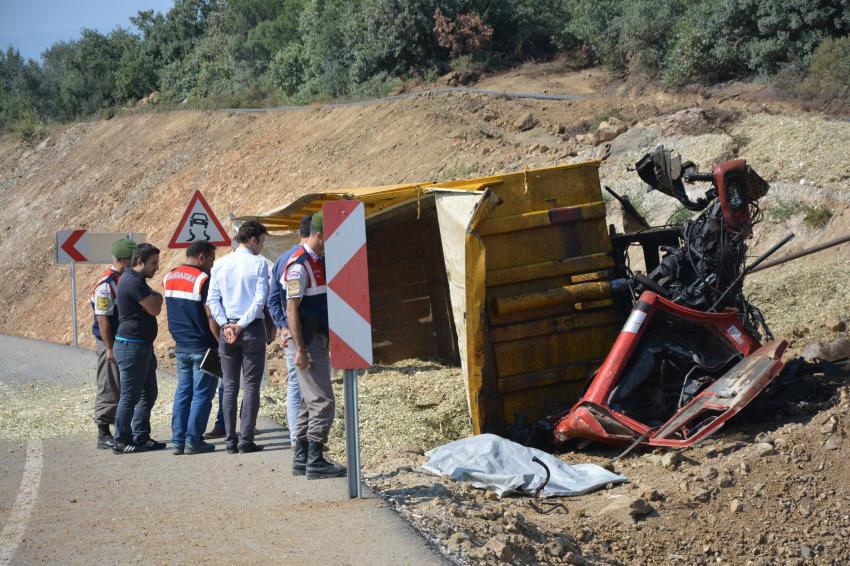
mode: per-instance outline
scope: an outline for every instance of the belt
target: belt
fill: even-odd
[[[142,343],[142,344],[146,343],[146,341],[141,339],[122,337],[124,336],[116,336],[115,339],[117,341],[129,343]]]

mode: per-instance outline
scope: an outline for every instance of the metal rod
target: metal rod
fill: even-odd
[[[362,490],[360,456],[359,427],[358,403],[357,370],[347,369],[344,373],[344,408],[346,439],[347,471],[349,494],[349,498],[362,498]]]
[[[751,270],[750,273],[754,273],[766,269],[777,266],[796,259],[824,250],[841,244],[850,242],[850,234],[816,245],[810,248],[799,251],[765,263]]]
[[[781,241],[776,244],[756,259],[753,263],[746,267],[726,289],[716,301],[709,310],[709,312],[715,311],[716,307],[720,304],[729,292],[749,273],[771,255],[795,237],[795,236],[792,232],[784,237]]]
[[[71,293],[71,308],[73,335],[73,346],[78,348],[78,330],[77,309],[76,298],[77,300],[76,287],[76,262],[71,262],[70,267]]]

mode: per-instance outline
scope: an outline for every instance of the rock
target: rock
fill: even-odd
[[[724,472],[726,473],[721,474],[718,479],[718,483],[719,487],[724,488],[728,488],[733,486],[735,484],[733,475],[729,472]]]
[[[481,517],[486,520],[494,520],[499,518],[503,515],[503,511],[498,507],[491,505],[486,505],[481,511]]]
[[[459,531],[452,534],[447,540],[447,544],[451,546],[464,546],[470,544],[470,540],[468,535],[461,531]]]
[[[429,495],[433,497],[446,497],[450,496],[450,490],[440,483],[435,483],[428,491]]]
[[[440,78],[446,84],[450,86],[468,85],[469,84],[476,81],[481,76],[477,73],[469,70],[465,70],[461,71],[452,71]]]
[[[590,133],[578,135],[573,138],[578,145],[594,145],[595,138],[594,134]]]
[[[660,139],[661,134],[659,128],[632,128],[618,136],[611,142],[610,153],[613,156],[628,153],[645,153],[654,147]]]
[[[697,488],[692,495],[692,500],[698,502],[708,502],[711,498],[711,492],[704,488]]]
[[[813,552],[811,548],[807,546],[802,546],[800,550],[800,553],[801,557],[805,560],[811,560],[814,556]]]
[[[499,497],[497,493],[493,491],[486,491],[488,492],[484,496],[486,500],[491,501],[498,501]]]
[[[765,457],[775,455],[776,451],[773,444],[765,442],[761,442],[755,445],[755,452],[758,457]]]
[[[833,414],[820,429],[823,434],[831,434],[835,432],[837,428],[838,422],[837,418]]]
[[[672,468],[682,461],[682,457],[680,452],[669,451],[662,455],[660,462],[663,467],[668,468]]]
[[[756,435],[755,440],[756,443],[767,443],[775,446],[775,442],[770,436],[770,435],[765,432],[761,432]]]
[[[842,443],[842,439],[839,434],[831,435],[824,445],[827,450],[837,450],[841,448]]]
[[[494,554],[497,560],[501,562],[512,562],[514,554],[507,542],[498,537],[492,537],[485,543],[484,548]]]
[[[638,519],[653,512],[654,508],[642,498],[626,496],[622,496],[615,499],[604,508],[602,509],[602,513],[625,524],[632,524],[636,523]]]
[[[484,119],[478,123],[478,130],[484,137],[492,139],[497,138],[501,138],[502,136],[499,130],[493,127],[488,124],[487,116],[486,113],[483,117]]]
[[[846,322],[836,318],[832,318],[826,322],[826,326],[833,332],[844,332],[847,328]]]
[[[646,500],[651,501],[662,501],[666,499],[665,495],[661,492],[653,488],[645,488],[640,491],[640,497]]]
[[[159,103],[161,98],[160,92],[156,90],[152,92],[147,96],[148,102],[151,105],[155,105]]]
[[[612,117],[605,121],[603,121],[599,126],[594,136],[594,145],[598,145],[603,143],[610,142],[628,130],[628,125],[616,118]]]
[[[519,117],[514,123],[514,127],[521,131],[527,131],[532,129],[536,124],[536,120],[531,112],[527,112]]]
[[[559,540],[555,539],[545,544],[544,547],[547,554],[555,558],[559,558],[565,555],[566,549],[563,543]]]
[[[800,354],[800,356],[808,360],[820,360],[829,362],[833,362],[844,359],[850,358],[850,338],[842,337],[830,342],[813,342],[804,347]]]
[[[744,505],[741,501],[737,499],[733,499],[731,503],[730,504],[730,511],[733,513],[739,513],[743,511],[744,509]]]
[[[424,450],[420,447],[415,444],[411,443],[405,443],[398,447],[397,454],[402,455],[406,454],[419,455],[424,455]]]

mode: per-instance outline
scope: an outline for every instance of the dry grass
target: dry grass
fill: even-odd
[[[407,360],[391,365],[374,367],[360,375],[359,384],[361,455],[364,465],[375,463],[381,455],[389,453],[406,444],[413,444],[426,450],[471,434],[463,380],[459,368],[445,366],[435,362],[419,360]],[[329,443],[332,456],[344,461],[345,446],[343,392],[343,381],[340,373],[333,382],[337,402],[336,417],[331,433]],[[285,387],[269,387],[264,393],[274,401],[263,403],[264,414],[282,423],[286,422]]]
[[[0,439],[36,439],[81,434],[95,435],[95,426],[92,419],[96,388],[93,379],[85,384],[76,386],[40,385],[30,385],[18,387],[0,387]],[[171,418],[171,411],[176,383],[176,378],[160,376],[158,380],[159,392],[158,398],[152,413],[151,425],[155,431],[170,428]]]

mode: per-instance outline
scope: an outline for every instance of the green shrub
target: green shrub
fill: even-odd
[[[842,38],[826,38],[818,47],[812,56],[811,63],[805,78],[802,82],[799,94],[805,96],[823,99],[845,99],[850,98],[850,35]]]
[[[47,132],[44,124],[36,112],[32,110],[24,110],[15,123],[13,128],[15,133],[20,140],[26,143],[33,143],[43,138]]]
[[[801,206],[801,211],[803,215],[803,222],[808,226],[815,229],[820,229],[826,226],[832,217],[832,213],[830,209],[824,206],[818,205],[811,205],[805,204]]]
[[[304,81],[305,64],[302,50],[300,45],[293,43],[280,50],[274,57],[269,66],[268,73],[269,78],[272,84],[287,96],[294,96],[299,90]]]
[[[832,212],[828,207],[820,205],[813,205],[794,200],[783,200],[772,204],[767,210],[768,216],[778,222],[786,222],[796,215],[802,215],[802,222],[809,227],[815,229],[820,229],[826,226],[832,217]]]

